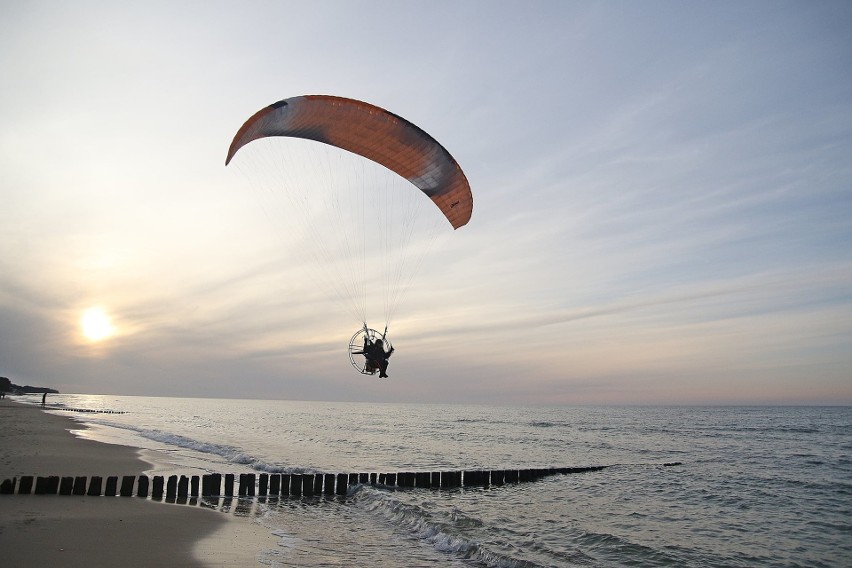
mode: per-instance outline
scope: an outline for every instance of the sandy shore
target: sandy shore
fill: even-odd
[[[275,549],[277,539],[254,520],[198,507],[160,503],[139,498],[71,496],[3,495],[0,499],[0,560],[3,566],[123,567],[128,566],[258,566],[257,553],[264,549]],[[82,426],[67,417],[48,414],[37,407],[6,400],[0,400],[0,480],[25,475],[87,475],[137,475],[150,467],[134,448],[101,443],[76,437],[68,431]]]

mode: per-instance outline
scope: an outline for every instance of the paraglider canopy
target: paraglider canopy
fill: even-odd
[[[245,122],[233,139],[226,160],[226,166],[239,149],[253,140],[273,136],[304,138],[328,144],[360,155],[384,166],[408,180],[431,199],[455,229],[467,224],[471,217],[473,201],[469,184],[459,165],[446,149],[426,132],[407,120],[376,106],[358,100],[326,95],[303,95],[282,100],[259,111]]]

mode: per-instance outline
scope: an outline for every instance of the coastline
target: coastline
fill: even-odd
[[[245,566],[260,565],[256,558],[261,549],[276,549],[276,538],[266,529],[252,520],[204,508],[156,502],[140,498],[25,495],[2,495],[0,499],[0,549],[4,565],[17,566],[61,565],[92,568],[123,566]],[[69,430],[79,430],[84,426],[68,417],[49,414],[36,406],[0,399],[0,480],[25,475],[137,475],[150,468],[136,448],[102,443],[73,435]]]

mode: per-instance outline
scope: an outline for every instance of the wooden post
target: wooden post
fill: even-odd
[[[265,473],[261,473],[259,476],[259,481],[258,496],[266,496],[268,491],[268,486],[269,476]]]
[[[271,474],[269,477],[269,494],[273,496],[277,496],[280,495],[281,474]]]
[[[354,473],[350,473],[348,477],[348,484],[351,485],[357,485],[358,483],[358,474]]]
[[[177,495],[177,488],[178,480],[177,475],[172,475],[167,479],[166,486],[166,500],[172,500],[176,499]]]
[[[503,485],[504,481],[505,472],[502,470],[492,470],[490,475],[491,477],[491,484],[499,486],[499,485]]]
[[[190,497],[199,497],[199,476],[195,475],[196,476],[191,476],[190,481]]]
[[[378,482],[381,485],[386,485],[387,478],[387,474],[385,473],[379,473]]]
[[[60,495],[71,495],[73,490],[74,481],[74,477],[62,477],[59,491]]]
[[[178,482],[177,489],[177,496],[182,499],[186,499],[188,497],[189,489],[189,479],[185,475],[181,475]]]
[[[46,484],[47,493],[53,495],[57,494],[59,486],[60,480],[59,476],[48,476]]]
[[[514,469],[512,470],[505,470],[505,483],[517,483],[519,480],[519,475],[518,470]]]
[[[430,473],[430,487],[437,488],[441,487],[441,474],[438,470]]]
[[[281,474],[281,496],[287,496],[291,494],[290,488],[291,478],[290,474]]]
[[[369,474],[365,473],[360,473],[359,476],[359,483],[364,484],[368,483],[369,479]]]
[[[151,495],[152,499],[159,500],[163,499],[164,480],[164,476],[153,476]]]
[[[120,491],[120,496],[124,497],[128,497],[132,496],[133,492],[133,487],[135,480],[135,476],[123,476],[122,479]]]
[[[162,476],[153,476],[152,482],[151,495],[152,499],[160,500],[164,497],[165,478]]]
[[[348,476],[342,473],[338,473],[336,477],[336,495],[345,495],[347,492],[347,482]]]
[[[427,488],[431,487],[431,472],[417,472],[415,475],[415,483],[416,487],[421,488]]]
[[[312,496],[315,492],[314,490],[316,485],[315,475],[311,474],[304,474],[302,477],[302,494],[306,496]],[[317,493],[321,493],[321,490],[316,492]]]
[[[210,495],[217,497],[221,495],[222,475],[218,473],[210,475],[209,487]]]
[[[414,485],[415,477],[414,473],[410,472],[399,472],[398,475],[398,485],[401,487],[413,487]]]
[[[318,495],[322,494],[323,488],[323,478],[324,478],[323,474],[314,474],[313,493],[314,494]]]
[[[291,486],[290,494],[294,496],[302,496],[303,476],[300,474],[291,474]]]
[[[0,494],[14,494],[17,478],[14,477],[10,479],[5,479],[0,485]]]
[[[334,495],[334,481],[335,477],[334,474],[324,474],[324,495]]]
[[[390,486],[396,486],[397,484],[397,473],[388,473],[387,476],[387,485]]]
[[[33,482],[33,476],[22,476],[20,480],[18,494],[29,494],[32,492]]]
[[[89,487],[86,495],[93,496],[100,496],[102,492],[102,477],[98,476],[92,476],[90,480]]]
[[[56,490],[54,487],[52,493],[50,492],[51,486],[50,477],[46,477],[38,476],[35,481],[35,494],[52,494],[56,494]]]
[[[138,481],[137,496],[140,497],[147,498],[148,496],[149,482],[149,478],[144,475],[139,475]]]
[[[374,486],[376,485],[377,481],[377,474],[375,473],[371,473],[370,476],[370,484]]]
[[[474,470],[470,472],[472,477],[470,485],[466,481],[464,485],[480,486],[484,486],[488,485],[487,471],[481,470]],[[465,479],[469,473],[465,472]]]
[[[226,474],[225,479],[224,492],[226,497],[234,497],[234,474]]]
[[[117,493],[118,480],[117,476],[108,476],[106,482],[106,486],[105,490],[104,495],[110,497],[115,497]]]

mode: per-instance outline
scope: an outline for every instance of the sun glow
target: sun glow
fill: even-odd
[[[84,336],[89,340],[95,342],[103,340],[113,335],[114,329],[110,317],[106,314],[102,308],[94,307],[86,310],[83,314],[80,321],[82,331]]]

